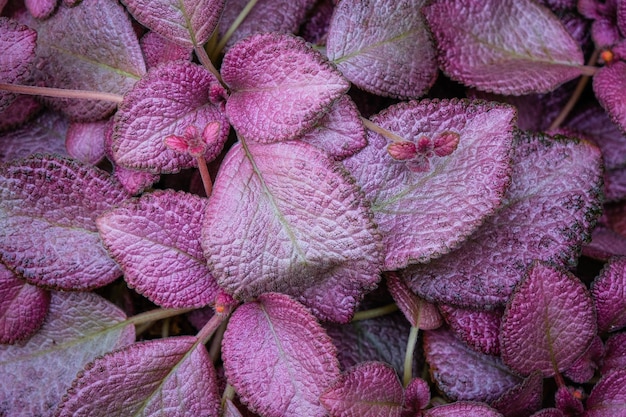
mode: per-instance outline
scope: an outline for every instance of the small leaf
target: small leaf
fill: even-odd
[[[604,356],[604,346],[602,340],[599,336],[595,336],[591,344],[585,353],[576,360],[573,365],[568,368],[564,373],[565,376],[572,381],[580,384],[585,383],[591,380],[595,374],[596,370],[599,368],[598,363],[605,363]]]
[[[504,362],[522,375],[528,375],[536,370],[541,371],[545,377],[549,377],[570,367],[588,348],[596,333],[595,315],[591,298],[584,284],[567,272],[553,267],[548,264],[538,262],[533,264],[515,290],[508,303],[503,317],[500,337],[501,355]]]
[[[65,140],[69,125],[68,120],[60,114],[48,111],[43,113],[35,119],[19,128],[2,134],[0,134],[0,160],[7,162],[26,157],[39,153],[52,153],[59,156],[69,156],[66,150],[65,144]]]
[[[4,52],[0,56],[0,83],[8,83],[21,84],[26,82],[30,76],[31,68],[34,62],[37,37],[37,33],[28,27],[6,17],[0,17],[0,50]],[[0,112],[7,108],[15,99],[16,95],[5,91],[0,91]]]
[[[558,388],[555,397],[555,403],[557,408],[562,411],[564,415],[571,416],[579,416],[583,414],[584,408],[583,404],[578,396],[583,395],[580,391],[577,396],[573,396],[574,392],[570,391],[569,387],[563,386]]]
[[[40,19],[44,19],[48,17],[52,14],[56,7],[59,2],[58,0],[25,0],[24,3],[27,9],[35,18]]]
[[[540,409],[542,405],[543,395],[543,375],[539,372],[534,372],[521,383],[511,388],[500,396],[500,397],[491,403],[491,406],[500,412],[506,417],[527,417],[532,413]]]
[[[68,152],[72,157],[88,164],[97,165],[105,156],[104,141],[105,143],[105,133],[108,121],[99,121],[90,123],[72,123],[69,127],[66,138],[65,143]]]
[[[586,402],[586,410],[583,417],[613,417],[621,415],[626,407],[626,369],[618,369],[603,376],[593,389],[590,394]]]
[[[469,346],[480,352],[491,355],[500,355],[500,350],[499,336],[503,309],[498,309],[491,311],[477,311],[458,308],[449,305],[439,304],[439,308],[450,327],[457,337],[464,341]]]
[[[268,33],[251,36],[237,44],[225,55],[221,71],[223,79],[231,89],[231,94],[226,104],[226,112],[230,121],[239,134],[251,141],[267,143],[286,140],[295,138],[311,128],[323,117],[333,103],[348,90],[349,84],[333,66],[322,58],[320,54],[309,47],[302,39],[287,35]]]
[[[437,406],[427,411],[424,417],[502,417],[502,415],[495,410],[485,404],[474,402],[455,402],[455,403]]]
[[[32,119],[43,107],[34,96],[24,95],[19,95],[15,100],[11,102],[7,108],[0,113],[0,132],[14,129],[19,126]]]
[[[626,327],[626,257],[615,257],[610,259],[604,268],[592,283],[591,290],[595,305],[597,316],[598,330],[602,333],[613,331]]]
[[[412,413],[416,413],[429,405],[431,396],[429,383],[420,378],[413,378],[405,388],[405,412],[403,413],[403,417],[407,416],[406,409],[407,407]],[[411,416],[415,416],[417,414],[410,414]]]
[[[253,411],[269,417],[326,416],[326,411],[319,402],[319,396],[339,375],[339,366],[336,356],[336,351],[329,338],[313,316],[301,305],[282,294],[267,293],[260,296],[257,301],[244,304],[235,311],[229,321],[222,344],[222,354],[226,376],[241,398]]]
[[[599,69],[593,78],[593,90],[598,100],[607,112],[613,122],[624,132],[626,131],[626,105],[621,99],[626,91],[626,77],[623,76],[626,71],[626,62],[619,61],[607,66],[603,67]]]
[[[387,287],[394,300],[412,326],[424,330],[433,330],[439,327],[443,324],[443,320],[436,306],[420,298],[414,294],[398,276],[396,273],[390,272],[386,274]]]

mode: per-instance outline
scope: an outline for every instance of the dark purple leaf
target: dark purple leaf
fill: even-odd
[[[591,287],[591,290],[595,305],[597,315],[598,331],[602,333],[613,331],[626,327],[626,257],[615,257],[610,259],[608,263],[594,281]]]
[[[58,113],[50,112],[45,112],[37,118],[29,123],[15,130],[0,134],[0,160],[4,162],[8,162],[33,155],[37,153],[51,153],[61,156],[69,156],[66,150],[65,144],[65,140],[69,124],[66,118]]]
[[[200,232],[202,224],[202,214],[208,200],[191,194],[166,190],[145,194],[137,200],[131,201],[100,216],[96,223],[105,246],[123,270],[125,279],[129,285],[158,305],[167,308],[201,307],[210,303],[214,300],[218,290],[217,283],[207,268],[200,243]]]
[[[231,89],[231,94],[226,104],[226,112],[230,121],[239,134],[251,141],[267,143],[296,138],[311,128],[324,116],[331,104],[349,90],[349,84],[335,68],[301,39],[292,36],[267,33],[252,36],[236,44],[225,56],[222,67],[222,77]],[[262,112],[257,110],[266,109]]]
[[[597,365],[603,361],[604,351],[604,346],[602,340],[599,336],[595,336],[591,344],[585,353],[575,361],[573,365],[568,368],[564,373],[567,378],[579,384],[585,383],[591,380],[599,366]]]
[[[443,324],[443,320],[436,306],[416,296],[396,274],[391,272],[386,274],[386,279],[387,287],[401,311],[413,327],[417,327],[423,330],[433,330],[439,327]]]
[[[327,41],[327,53],[330,60],[335,62],[339,70],[352,82],[360,88],[375,94],[405,99],[420,97],[431,87],[437,76],[437,68],[436,55],[430,34],[420,10],[426,2],[422,0],[378,0],[374,1],[344,0],[337,5],[331,21]]]
[[[541,410],[531,415],[533,416],[530,417],[564,417],[564,414],[559,410],[555,408],[547,408],[542,410]]]
[[[24,95],[20,95],[4,110],[0,112],[0,132],[15,128],[32,119],[43,107],[34,96]]]
[[[609,169],[605,169],[604,177],[605,201],[610,202],[621,201],[626,199],[626,167],[619,168],[610,170]]]
[[[626,131],[626,105],[622,98],[626,91],[626,78],[623,73],[626,73],[626,62],[618,61],[599,69],[593,78],[593,89],[598,100],[608,113],[612,121],[619,126],[622,131]]]
[[[621,368],[626,368],[626,333],[620,333],[611,336],[606,342],[605,347],[605,353],[602,359],[602,363],[601,374],[607,374],[613,370]]]
[[[59,1],[57,0],[25,0],[24,3],[28,11],[35,17],[39,19],[44,19],[50,16],[55,9]]]
[[[502,417],[502,415],[495,410],[485,404],[474,402],[455,402],[455,403],[437,406],[427,411],[424,417]]]
[[[402,415],[404,417],[415,416],[418,411],[427,407],[430,402],[431,396],[429,383],[420,378],[413,378],[405,388],[405,409]]]
[[[307,19],[300,28],[299,33],[309,43],[321,46],[325,44],[328,29],[335,7],[335,0],[318,0],[315,4],[313,8],[309,13]]]
[[[142,415],[177,416],[217,416],[219,412],[219,397],[215,371],[209,355],[204,346],[194,337],[187,336],[136,343],[99,358],[85,366],[70,387],[57,413],[58,417],[83,415],[97,417]]]
[[[626,237],[619,233],[603,225],[599,225],[592,231],[592,240],[587,245],[583,246],[583,255],[596,259],[606,261],[612,256],[626,256]]]
[[[570,387],[563,386],[558,388],[555,397],[555,403],[557,408],[562,411],[564,415],[569,416],[581,416],[584,410],[584,407],[579,397],[581,394],[580,392],[570,391]]]
[[[34,54],[37,38],[37,33],[28,27],[6,17],[0,17],[0,51],[4,51],[0,55],[0,83],[8,83],[21,84],[27,81],[30,75],[35,56]],[[15,99],[16,95],[4,91],[0,91],[0,112],[6,109]]]
[[[145,59],[146,65],[148,69],[170,61],[182,60],[189,61],[193,50],[192,46],[181,46],[171,41],[155,32],[149,32],[140,39],[140,43]]]
[[[457,337],[473,348],[480,352],[491,355],[499,355],[500,351],[499,335],[503,309],[498,309],[491,311],[477,311],[458,308],[440,303],[439,307],[446,321]]]
[[[336,356],[336,351],[329,338],[314,317],[302,306],[285,295],[274,293],[260,295],[257,301],[244,304],[235,311],[230,319],[222,344],[222,356],[228,381],[235,389],[243,401],[254,411],[269,417],[277,417],[326,416],[326,411],[319,402],[319,396],[339,375],[339,366]]]
[[[109,122],[105,121],[87,123],[74,123],[70,124],[65,141],[67,151],[72,157],[88,164],[97,165],[105,156],[105,150],[104,146],[106,129]]]
[[[521,383],[511,388],[503,394],[497,399],[491,403],[491,406],[500,412],[506,417],[527,417],[534,412],[541,408],[543,396],[543,377],[540,372],[534,372]]]
[[[596,325],[592,299],[583,283],[574,276],[564,270],[558,269],[548,264],[536,262],[529,269],[527,273],[517,286],[507,305],[503,318],[500,336],[501,356],[504,362],[522,375],[528,375],[536,370],[541,371],[545,377],[549,377],[570,367],[588,348],[596,334]]]
[[[622,368],[609,373],[603,376],[593,389],[586,402],[586,410],[583,417],[612,417],[621,416],[626,408],[626,369]]]

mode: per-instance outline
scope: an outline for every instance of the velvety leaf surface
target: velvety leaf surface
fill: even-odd
[[[463,401],[467,400],[476,401],[492,401],[498,398],[506,391],[519,383],[522,380],[503,364],[499,357],[482,354],[470,348],[466,344],[455,337],[453,333],[446,329],[437,330],[424,332],[424,350],[426,358],[430,366],[430,372],[440,390],[453,400]]]
[[[449,252],[477,228],[499,205],[509,181],[512,134],[514,111],[512,107],[476,101],[442,100],[425,100],[420,102],[401,103],[393,106],[372,118],[373,122],[418,147],[422,141],[434,140],[441,133],[452,132],[460,136],[458,147],[450,155],[441,157],[433,155],[426,158],[427,169],[422,172],[413,171],[411,164],[414,160],[401,161],[391,158],[386,149],[391,141],[371,131],[368,136],[368,146],[354,156],[345,160],[344,165],[354,176],[370,202],[376,223],[383,234],[383,241],[386,247],[385,269],[392,270],[405,267],[408,263],[423,262]]]
[[[605,353],[602,359],[602,366],[601,370],[602,374],[606,374],[610,371],[615,369],[624,368],[626,369],[626,333],[620,333],[614,335],[607,339],[605,346]]]
[[[24,340],[37,331],[42,324],[48,310],[50,299],[50,294],[46,291],[26,283],[15,276],[15,274],[0,263],[0,343],[4,344]]]
[[[78,6],[70,8],[62,4],[51,17],[43,21],[28,18],[25,23],[37,31],[36,65],[38,70],[35,78],[48,87],[97,91],[124,95],[145,72],[145,66],[137,38],[125,10],[119,3],[110,1],[104,2],[97,0],[83,0]],[[47,99],[53,106],[72,118],[84,121],[102,119],[116,108],[116,103],[98,100],[70,99],[56,99]]]
[[[151,68],[163,63],[179,60],[190,61],[193,48],[190,46],[182,46],[170,41],[164,37],[155,32],[149,32],[140,39],[140,45],[142,49],[147,67]]]
[[[109,283],[120,275],[120,270],[103,247],[96,229],[95,220],[101,213],[128,197],[120,186],[105,172],[91,166],[81,164],[75,161],[51,156],[35,156],[30,158],[17,160],[9,164],[0,165],[0,257],[5,264],[32,284],[69,290],[90,289]]]
[[[586,402],[586,410],[583,417],[612,417],[622,415],[626,405],[626,369],[622,368],[608,374],[604,375],[602,379],[596,384]]]
[[[0,83],[6,83],[21,84],[28,80],[35,57],[34,53],[37,39],[37,33],[28,27],[6,17],[0,17],[0,50],[4,52],[0,56]],[[8,107],[15,98],[15,94],[4,91],[0,91],[0,112]]]
[[[410,267],[402,274],[410,288],[426,299],[469,308],[491,308],[504,305],[516,284],[521,278],[525,269],[534,259],[555,261],[571,265],[575,263],[580,245],[588,236],[598,214],[601,178],[600,151],[588,142],[562,138],[548,138],[538,134],[521,134],[514,145],[514,164],[511,185],[507,191],[502,208],[485,222],[462,246],[450,255],[433,261],[427,265]]]
[[[256,144],[238,144],[233,147],[222,163],[206,212],[202,235],[202,244],[209,266],[219,285],[239,299],[247,299],[269,291],[283,292],[292,295],[309,307],[320,318],[347,322],[361,297],[378,282],[381,257],[379,238],[357,190],[344,171],[321,151],[308,144],[293,141],[268,145]]]
[[[52,112],[44,112],[38,117],[27,124],[14,130],[0,134],[0,160],[6,162],[33,155],[36,153],[52,153],[61,156],[68,156],[64,142],[66,137],[69,124],[66,118],[60,114]]]
[[[126,318],[123,312],[109,302],[93,293],[53,292],[51,296],[50,309],[42,328],[22,346],[0,346],[0,372],[3,376],[0,380],[0,414],[13,416],[17,415],[32,416],[52,416],[63,395],[78,372],[84,365],[98,356],[134,342],[134,327],[120,324]]]
[[[387,287],[394,300],[407,319],[413,327],[418,327],[423,330],[433,330],[439,327],[443,324],[443,320],[437,308],[434,304],[429,303],[415,295],[398,276],[396,273],[391,272],[386,274],[386,279]]]
[[[268,33],[251,36],[235,46],[225,55],[221,71],[223,79],[231,89],[231,94],[226,104],[226,112],[230,121],[239,134],[252,141],[268,143],[295,138],[312,127],[324,116],[331,104],[348,90],[349,84],[335,68],[301,39],[292,36]]]
[[[404,395],[401,383],[394,369],[385,363],[379,362],[366,362],[358,365],[342,374],[320,397],[320,401],[329,411],[332,416],[343,417],[353,416],[370,417],[384,416],[395,417],[400,417],[402,411]]]
[[[438,406],[427,411],[425,415],[427,417],[502,417],[502,415],[495,410],[485,404],[474,402],[455,402],[455,403]]]
[[[506,417],[526,417],[541,408],[543,397],[543,375],[539,372],[534,372],[521,383],[511,388],[503,394],[497,399],[491,403],[491,406],[500,412]]]
[[[581,356],[564,372],[564,376],[573,381],[580,384],[585,383],[591,380],[595,374],[599,363],[603,362],[604,350],[604,346],[602,340],[599,336],[595,336],[591,344],[585,353]]]
[[[202,216],[207,200],[191,194],[166,190],[142,195],[138,200],[131,201],[100,216],[96,223],[104,244],[123,271],[126,282],[132,287],[155,303],[166,308],[202,307],[214,300],[218,287],[206,265],[200,242],[200,234],[202,223]]]
[[[593,78],[593,89],[596,96],[601,105],[605,108],[613,122],[619,126],[622,131],[626,131],[626,105],[622,98],[626,91],[626,77],[623,76],[626,71],[626,62],[619,61],[599,69]]]
[[[72,384],[59,409],[58,416],[137,416],[217,416],[219,412],[219,397],[215,371],[207,350],[195,337],[176,337],[178,338],[161,339],[134,344],[101,357],[86,365]]]
[[[549,377],[570,367],[578,357],[586,351],[596,333],[596,325],[592,299],[583,283],[574,276],[563,270],[557,269],[549,264],[537,262],[533,264],[513,293],[503,316],[500,338],[501,356],[504,362],[522,375],[527,375],[536,370],[541,371],[545,377]]]
[[[107,128],[108,121],[99,121],[88,123],[71,123],[68,129],[65,141],[67,151],[72,157],[88,164],[97,165],[105,156],[105,150],[104,146],[105,138],[105,132]]]
[[[529,0],[492,0],[477,2],[439,0],[422,9],[436,41],[441,66],[444,72],[453,79],[476,88],[501,94],[511,94],[516,95],[551,91],[559,85],[580,75],[579,65],[583,65],[583,55],[578,45],[554,15],[546,9]]]
[[[326,44],[328,57],[349,80],[360,88],[375,94],[405,99],[421,97],[435,81],[438,70],[435,51],[431,38],[420,9],[425,4],[425,0],[343,0],[337,5],[331,21]]]
[[[115,116],[111,148],[115,162],[127,168],[144,170],[153,173],[168,173],[177,172],[181,169],[197,166],[195,159],[189,154],[177,152],[166,147],[165,138],[171,135],[183,135],[188,126],[193,126],[201,133],[209,122],[217,121],[222,125],[217,140],[208,145],[203,155],[207,161],[215,159],[222,149],[228,135],[229,125],[221,111],[225,91],[214,76],[201,66],[183,61],[175,61],[154,68],[128,93]]]
[[[458,308],[440,303],[439,307],[446,321],[456,336],[467,344],[480,352],[491,355],[499,355],[500,351],[499,337],[501,321],[503,310],[499,309],[491,311],[477,311]]]
[[[11,102],[7,108],[0,113],[0,132],[16,128],[34,117],[43,107],[34,96],[21,95]]]
[[[325,416],[326,411],[319,402],[319,396],[339,375],[339,366],[336,356],[336,351],[329,338],[313,316],[302,306],[285,295],[274,293],[260,295],[257,301],[244,304],[235,311],[230,319],[222,344],[222,354],[226,376],[244,402],[254,411],[266,416],[287,417],[314,416]]]
[[[610,259],[601,272],[596,278],[592,284],[591,291],[595,305],[597,316],[598,331],[602,333],[613,331],[626,327],[626,258],[622,257],[615,257]]]

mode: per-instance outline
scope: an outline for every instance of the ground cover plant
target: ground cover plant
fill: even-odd
[[[626,3],[615,0],[339,0],[82,0],[0,0],[0,296],[0,416],[507,416],[626,416],[626,99]]]

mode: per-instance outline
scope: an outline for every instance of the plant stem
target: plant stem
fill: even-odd
[[[258,0],[250,0],[234,21],[220,40],[214,50],[212,56],[215,58],[221,53],[224,47],[229,40],[240,25],[245,19],[252,9],[256,4]]]
[[[139,314],[129,318],[124,322],[127,324],[132,324],[137,325],[141,324],[155,321],[183,314],[193,310],[193,308],[186,308],[184,309],[158,309]]]
[[[77,90],[33,86],[23,85],[19,85],[0,83],[0,90],[21,94],[35,95],[59,98],[80,99],[85,99],[105,101],[117,103],[122,103],[123,99],[123,96],[118,94],[95,91]]]
[[[219,359],[221,348],[221,343],[223,338],[227,323],[225,319],[221,324],[216,333],[212,341],[209,351],[210,356],[214,364]]]
[[[360,311],[355,314],[351,322],[365,320],[378,317],[392,313],[398,310],[398,306],[394,303],[381,307],[368,310]]]
[[[412,379],[412,369],[413,359],[414,353],[418,338],[419,332],[419,327],[411,327],[404,361],[403,378],[403,386],[406,387]]]
[[[204,326],[196,336],[201,344],[206,344],[213,335],[218,328],[229,316],[232,311],[232,307],[227,314],[214,314]]]
[[[407,141],[403,138],[386,129],[385,129],[378,125],[363,117],[360,118],[362,122],[366,128],[387,138],[394,142],[405,142]]]
[[[212,190],[212,181],[207,166],[206,161],[203,156],[196,157],[199,170],[203,184],[205,192],[207,198],[211,196]]]
[[[215,67],[212,62],[204,48],[202,46],[198,46],[194,48],[194,50],[201,64],[213,74],[218,80],[223,86],[224,84],[220,74]]]

